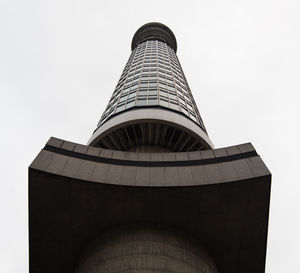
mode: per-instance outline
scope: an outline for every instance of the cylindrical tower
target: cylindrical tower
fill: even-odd
[[[198,110],[178,59],[176,55],[177,45],[176,39],[172,31],[164,25],[159,23],[148,23],[137,30],[133,37],[131,46],[132,52],[114,92],[88,144],[94,146],[116,150],[143,152],[182,151],[193,151],[213,148]]]
[[[165,273],[219,273],[213,260],[203,246],[198,242],[183,234],[164,229],[153,227],[149,225],[142,226],[138,225],[134,226],[122,227],[114,229],[102,234],[89,245],[85,249],[82,254],[75,269],[74,273],[92,273],[96,272],[115,273],[123,272],[130,273],[146,273],[150,272]]]

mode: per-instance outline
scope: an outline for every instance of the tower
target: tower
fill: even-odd
[[[82,273],[103,272],[107,273],[124,272],[168,272],[243,273],[264,273],[270,195],[271,175],[253,146],[249,143],[214,150],[176,54],[177,48],[176,38],[169,28],[159,23],[149,23],[138,29],[132,38],[131,54],[115,90],[88,144],[82,145],[51,137],[29,168],[29,227],[30,273]]]
[[[213,146],[209,138],[178,59],[176,55],[177,47],[176,39],[172,31],[167,27],[159,23],[150,23],[139,28],[133,37],[131,46],[132,52],[106,109],[103,114],[93,135],[88,144],[109,149],[131,151],[193,151],[213,148]]]

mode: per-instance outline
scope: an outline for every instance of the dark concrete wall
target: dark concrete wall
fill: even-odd
[[[197,244],[185,235],[180,234],[155,227],[149,227],[149,225],[140,225],[138,226],[129,226],[120,228],[107,232],[102,235],[88,246],[83,253],[76,269],[74,273],[86,273],[103,272],[107,273],[126,272],[154,272],[185,273],[189,272],[214,273],[218,272],[214,263],[202,246],[198,242]]]
[[[207,185],[218,183],[230,182],[270,175],[270,173],[261,159],[257,154],[253,146],[249,143],[223,148],[203,151],[172,153],[146,153],[124,152],[112,150],[108,150],[74,143],[54,138],[51,138],[44,149],[33,162],[30,167],[34,169],[77,179],[82,179],[87,181],[132,186],[184,186]]]
[[[223,148],[203,151],[171,153],[137,153],[102,149],[74,143],[55,138],[51,138],[29,168],[29,219],[30,273],[74,273],[78,259],[84,248],[98,236],[116,227],[130,224],[145,223],[152,225],[162,225],[187,234],[206,247],[221,273],[263,273],[265,265],[271,175],[263,162],[250,143]],[[111,236],[113,248],[115,238]],[[165,236],[172,241],[173,236]],[[93,272],[106,272],[100,269]],[[188,269],[182,272],[195,272]]]

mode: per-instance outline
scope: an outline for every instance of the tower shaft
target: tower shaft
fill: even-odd
[[[88,145],[117,150],[142,152],[147,151],[192,151],[213,148],[208,136],[197,107],[176,54],[177,47],[176,38],[170,29],[160,23],[151,23],[143,26],[135,33],[132,42],[132,52],[120,78],[120,79],[91,139]]]

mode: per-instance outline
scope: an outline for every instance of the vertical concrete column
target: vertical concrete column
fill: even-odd
[[[142,273],[150,272],[169,273],[218,273],[217,269],[214,263],[202,246],[186,236],[160,229],[141,226],[135,226],[116,229],[103,234],[88,246],[82,254],[75,269],[75,273],[115,273],[120,272],[127,273],[131,272]]]

